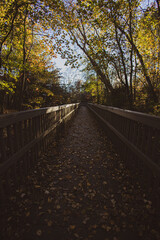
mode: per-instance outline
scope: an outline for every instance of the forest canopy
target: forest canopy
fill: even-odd
[[[160,76],[159,72],[160,62],[160,7],[159,0],[153,1],[123,0],[29,0],[4,0],[1,2],[0,25],[0,95],[1,113],[4,108],[17,109],[19,110],[72,102],[80,99],[80,91],[82,100],[83,99],[103,104],[142,111],[151,112],[158,114],[160,110]],[[54,65],[52,60],[56,57],[56,54],[60,54],[62,58],[66,59],[66,63],[75,68],[82,64],[84,77],[83,84],[75,83],[74,95],[66,86],[62,87],[60,83],[61,73]]]

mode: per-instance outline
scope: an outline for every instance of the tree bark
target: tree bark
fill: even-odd
[[[128,81],[128,79],[126,67],[124,56],[124,53],[122,49],[120,41],[118,37],[118,34],[116,26],[115,25],[116,39],[120,52],[120,55],[122,62],[124,72],[125,82],[125,86],[127,94],[128,101],[129,105],[129,108],[132,109],[133,102],[131,97]]]
[[[149,93],[150,96],[152,100],[156,103],[158,102],[158,98],[151,82],[151,80],[148,74],[148,72],[146,68],[145,64],[143,60],[143,58],[134,42],[133,43],[133,39],[130,38],[128,34],[123,30],[121,26],[119,26],[114,20],[114,22],[116,26],[126,37],[129,42],[133,48],[133,49],[137,56],[141,65],[143,73],[147,83],[148,83]]]
[[[23,40],[23,70],[21,79],[20,84],[20,93],[19,106],[19,110],[21,110],[22,105],[23,101],[24,89],[25,89],[26,75],[26,21],[28,12],[27,7],[29,6],[26,6],[25,14],[24,19],[23,25],[24,29]]]

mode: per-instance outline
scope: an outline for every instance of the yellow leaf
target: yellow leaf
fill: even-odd
[[[68,227],[72,230],[76,229],[75,228],[75,225],[71,225]]]

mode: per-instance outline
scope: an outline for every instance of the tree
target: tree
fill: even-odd
[[[159,17],[159,0],[142,11],[141,0],[110,0],[106,1],[102,0],[95,1],[85,0],[59,0],[39,0],[10,0],[12,1],[4,0],[4,4],[1,15],[3,19],[0,24],[2,35],[0,39],[0,62],[5,74],[1,81],[1,90],[2,96],[6,96],[7,88],[9,95],[13,95],[19,105],[19,109],[24,106],[26,100],[27,92],[30,92],[30,86],[35,86],[40,85],[42,90],[47,82],[47,78],[44,73],[48,76],[53,66],[51,57],[55,57],[55,52],[59,53],[62,57],[67,59],[67,63],[74,67],[79,67],[79,59],[87,59],[87,65],[96,77],[97,85],[97,102],[100,97],[99,86],[100,79],[104,83],[109,100],[109,104],[117,104],[115,100],[122,97],[127,103],[122,105],[131,109],[137,106],[136,99],[136,95],[140,96],[139,92],[144,92],[142,99],[145,95],[146,108],[149,102],[151,106],[158,105],[159,69],[159,49],[160,43],[159,34],[160,30]],[[39,97],[40,90],[35,95]],[[63,91],[64,96],[68,94]],[[2,98],[1,102],[5,102]]]
[[[94,69],[101,78],[109,92],[113,92],[114,84],[119,81],[125,86],[129,104],[129,108],[132,108],[133,102],[133,83],[135,87],[133,76],[137,76],[137,62],[139,67],[144,76],[144,80],[148,90],[148,95],[151,101],[158,102],[158,98],[155,87],[149,73],[143,52],[142,53],[139,44],[139,36],[138,34],[141,30],[139,23],[141,21],[142,17],[140,10],[140,1],[136,0],[132,1],[128,0],[106,1],[94,1],[84,0],[82,1],[60,1],[58,6],[53,4],[52,6],[48,0],[49,5],[53,12],[57,12],[53,21],[54,25],[54,30],[58,32],[59,36],[61,32],[64,36],[61,43],[65,45],[69,37],[73,44],[78,46],[87,57],[91,63]],[[71,58],[75,58],[69,48],[65,53]],[[114,82],[111,78],[110,72],[114,72],[115,77]]]
[[[13,108],[22,109],[25,103],[26,99],[27,92],[29,88],[29,85],[32,85],[32,78],[35,82],[35,76],[37,82],[46,81],[48,71],[54,66],[51,62],[53,56],[55,56],[52,47],[47,46],[50,39],[49,40],[46,28],[44,26],[42,16],[42,11],[46,13],[46,11],[40,1],[13,0],[11,1],[5,0],[2,6],[2,12],[1,14],[2,18],[1,25],[0,25],[2,34],[0,39],[1,53],[0,57],[1,61],[1,66],[4,70],[4,76],[1,76],[0,88],[1,94],[1,112],[3,112],[4,105],[7,99],[8,103],[12,97]],[[37,14],[37,8],[40,11]],[[42,74],[46,72],[45,76]],[[10,102],[8,105],[11,106]]]

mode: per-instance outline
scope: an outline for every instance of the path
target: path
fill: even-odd
[[[10,205],[6,210],[4,208],[1,234],[2,234],[1,240],[10,240],[14,239],[29,240],[35,240],[39,239],[46,240],[68,240],[81,239],[86,240],[90,239],[95,240],[141,240],[156,240],[160,239],[160,234],[158,231],[158,221],[152,208],[151,203],[147,198],[137,181],[133,181],[128,170],[124,166],[123,162],[119,158],[112,145],[91,115],[87,108],[81,107],[65,137],[60,140],[59,153],[56,154],[54,143],[50,146],[48,151],[40,160],[35,168],[34,172],[28,177],[28,182],[34,190],[34,198],[30,190],[26,191],[22,188],[16,191],[16,194],[11,197]]]

